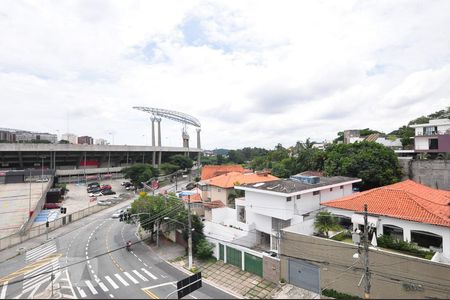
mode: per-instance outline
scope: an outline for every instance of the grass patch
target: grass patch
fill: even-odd
[[[360,297],[344,293],[339,292],[333,289],[325,289],[321,292],[324,296],[331,297],[337,299],[361,299]]]

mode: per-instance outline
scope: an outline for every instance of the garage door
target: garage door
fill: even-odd
[[[233,248],[231,248],[227,246],[226,253],[227,259],[227,263],[237,266],[237,267],[242,268],[242,252]]]
[[[318,293],[320,293],[320,271],[319,267],[301,260],[295,259],[289,259],[289,283],[302,288]]]
[[[246,253],[244,254],[245,264],[245,271],[247,271],[254,274],[259,276],[262,277],[263,271],[263,263],[262,258]]]
[[[224,245],[223,245],[219,243],[219,260],[222,260],[223,262],[224,258]]]

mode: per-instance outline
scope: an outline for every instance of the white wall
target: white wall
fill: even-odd
[[[217,208],[211,209],[211,222],[216,223],[221,223],[228,219],[234,219],[236,215],[236,211],[237,210],[226,207],[221,207],[223,208]]]
[[[284,229],[284,230],[301,234],[308,235],[313,235],[314,231],[314,219],[310,219],[293,225]]]
[[[255,229],[259,231],[266,232],[264,233],[271,234],[272,232],[272,221],[271,217],[259,214],[256,214],[251,211],[247,210],[246,213],[246,218],[247,224],[254,224]]]
[[[286,197],[254,192],[252,191],[246,191],[245,199],[247,212],[251,210],[253,213],[273,217],[284,220],[287,220],[292,218],[294,211],[294,200],[287,202]]]
[[[415,150],[429,150],[429,146],[428,137],[415,137]]]

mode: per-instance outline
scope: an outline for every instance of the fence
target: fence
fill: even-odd
[[[0,239],[0,250],[8,248],[21,243],[27,240],[41,235],[47,232],[46,224],[44,223],[39,225],[31,227],[27,232],[22,235],[18,233]],[[95,205],[90,207],[59,218],[53,221],[49,222],[48,233],[54,230],[70,223],[88,216],[110,207],[108,206],[101,206]]]

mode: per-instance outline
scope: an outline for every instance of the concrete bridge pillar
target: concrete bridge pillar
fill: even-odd
[[[161,118],[157,118],[156,121],[157,121],[158,129],[158,147],[162,148],[161,147],[161,120],[162,120]],[[162,158],[162,153],[161,149],[160,149],[158,157],[158,166],[162,165],[161,164]]]
[[[155,128],[154,124],[156,119],[153,115],[150,119],[151,119],[152,125],[152,147],[155,147]],[[156,152],[154,151],[152,151],[152,165],[155,166],[156,162]]]

